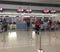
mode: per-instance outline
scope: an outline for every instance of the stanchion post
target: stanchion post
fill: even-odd
[[[42,45],[41,42],[41,35],[42,35],[40,31],[40,46],[38,50],[38,52],[43,52],[43,50],[41,46]]]

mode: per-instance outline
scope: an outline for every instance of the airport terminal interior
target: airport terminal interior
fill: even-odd
[[[60,1],[58,0],[51,0],[53,1],[47,0],[1,0],[0,3],[0,52],[60,52]]]

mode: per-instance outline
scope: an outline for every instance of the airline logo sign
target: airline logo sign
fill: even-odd
[[[43,10],[43,13],[56,13],[56,10]]]
[[[25,9],[19,8],[18,7],[17,12],[24,12],[29,13],[33,11],[29,8]]]
[[[3,10],[3,8],[0,8],[0,12],[4,11]]]
[[[43,10],[44,13],[48,13],[50,11],[48,10]]]
[[[57,11],[55,10],[50,10],[51,13],[55,13]]]
[[[17,11],[18,12],[23,12],[24,10],[22,8],[18,8]]]
[[[32,12],[32,10],[28,8],[24,11],[27,12],[29,12],[27,13]]]

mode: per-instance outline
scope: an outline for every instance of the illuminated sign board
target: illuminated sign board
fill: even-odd
[[[43,10],[44,13],[48,13],[50,11],[48,10]]]
[[[19,8],[18,7],[17,12],[23,12],[24,10],[25,9]]]
[[[50,13],[56,13],[56,10],[50,10]]]
[[[43,10],[43,13],[56,13],[56,10]]]
[[[0,8],[0,12],[4,11],[3,10],[3,8]]]
[[[26,13],[31,13],[33,11],[29,8],[28,8],[26,9],[25,10]]]

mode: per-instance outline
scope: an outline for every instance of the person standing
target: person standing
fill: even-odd
[[[27,26],[27,30],[31,29],[30,28],[30,18],[27,18],[26,22]]]
[[[43,21],[41,21],[40,28],[41,31],[44,31],[44,28]]]
[[[2,22],[3,26],[3,30],[2,28],[3,31],[7,31],[7,22],[5,18],[4,18]]]
[[[0,21],[0,32],[2,32],[2,18]]]
[[[49,20],[48,24],[49,30],[51,30],[52,24],[52,20]]]
[[[60,24],[59,20],[58,19],[57,22],[56,28],[58,31]]]

